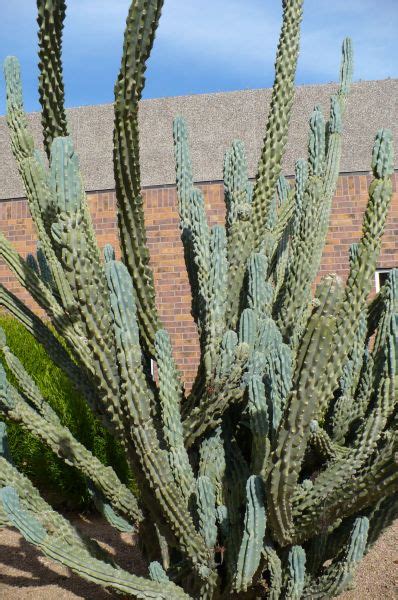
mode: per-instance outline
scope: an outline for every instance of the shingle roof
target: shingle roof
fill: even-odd
[[[263,137],[271,89],[261,89],[232,92],[142,100],[140,108],[142,186],[154,186],[174,183],[175,178],[173,157],[172,128],[173,117],[180,113],[186,118],[190,132],[194,176],[196,181],[220,180],[222,176],[223,153],[233,139],[239,138],[244,141],[247,153],[250,177],[254,175]],[[392,127],[398,155],[398,79],[358,82],[353,85],[347,106],[344,128],[344,140],[341,172],[360,172],[369,170],[372,143],[376,131],[381,127]],[[114,187],[112,164],[112,140],[113,110],[110,104],[67,109],[68,119],[80,160],[86,189],[90,191],[110,189]],[[293,173],[295,159],[305,157],[308,119],[315,104],[321,104],[327,117],[330,96],[337,88],[336,84],[306,85],[297,87],[287,150],[284,163],[284,172],[288,175]],[[0,117],[0,145],[2,154],[0,164],[0,199],[22,197],[24,193],[11,153],[5,117]],[[31,113],[29,117],[38,144],[40,139],[40,113]]]

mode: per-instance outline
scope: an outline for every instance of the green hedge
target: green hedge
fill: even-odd
[[[133,485],[127,464],[121,447],[93,416],[81,395],[77,392],[64,374],[50,359],[45,351],[17,320],[5,315],[0,315],[0,324],[7,336],[7,343],[11,350],[20,360],[40,389],[43,395],[59,416],[63,424],[67,426],[79,441],[89,449],[105,464],[113,467],[123,482]],[[71,509],[89,508],[90,501],[83,476],[76,469],[68,466],[43,444],[32,435],[24,430],[17,424],[7,423],[10,449],[15,465],[30,478],[33,482],[53,504]]]

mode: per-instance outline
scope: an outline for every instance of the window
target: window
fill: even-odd
[[[392,269],[383,269],[381,268],[376,270],[375,275],[375,289],[377,294],[380,290],[380,289],[384,284],[387,278],[389,273]]]

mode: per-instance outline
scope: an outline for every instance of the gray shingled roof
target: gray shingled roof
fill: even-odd
[[[222,179],[223,152],[235,137],[244,140],[248,157],[249,173],[253,177],[260,150],[270,97],[270,88],[233,92],[164,98],[142,101],[140,107],[142,184],[147,187],[174,183],[174,170],[172,140],[172,121],[174,116],[181,114],[187,119],[190,133],[195,181],[210,181]],[[341,172],[360,172],[369,170],[372,143],[376,130],[387,126],[393,129],[395,144],[398,154],[398,79],[390,80],[359,82],[353,85],[347,106],[344,129],[344,146],[341,167]],[[106,104],[68,109],[68,118],[81,163],[86,189],[90,191],[112,189],[114,185],[112,166],[112,104]],[[321,85],[306,85],[297,87],[284,169],[286,174],[293,174],[295,159],[306,156],[307,122],[314,104],[321,104],[327,116],[330,94],[337,90],[335,84]],[[11,154],[7,129],[4,117],[0,117],[0,146],[2,150],[0,165],[0,199],[24,196],[23,189]],[[40,139],[40,114],[32,113],[29,117],[38,144]]]

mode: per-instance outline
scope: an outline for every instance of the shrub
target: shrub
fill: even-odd
[[[68,427],[75,437],[106,465],[112,465],[122,481],[127,482],[131,480],[130,474],[124,454],[120,446],[114,438],[96,419],[81,394],[77,392],[67,376],[54,363],[44,349],[26,329],[15,319],[7,315],[0,315],[0,326],[4,329],[10,349],[17,356],[36,383],[44,397],[59,416],[62,423]],[[90,507],[92,503],[85,478],[76,468],[69,466],[36,437],[11,421],[8,425],[8,434],[10,450],[16,466],[34,482],[54,504],[64,506],[70,509],[82,509]],[[8,375],[13,379],[8,368]]]

